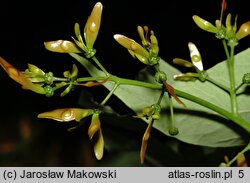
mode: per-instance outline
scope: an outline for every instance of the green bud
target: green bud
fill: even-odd
[[[162,80],[166,81],[167,79],[167,75],[162,71],[158,72],[156,72],[155,76],[155,80],[160,83],[161,83]]]
[[[158,64],[160,59],[158,56],[155,56],[152,54],[151,53],[148,59],[149,66],[150,65],[152,66]]]
[[[158,41],[156,37],[153,33],[153,31],[151,31],[152,36],[151,34],[150,38],[151,42],[150,49],[150,54],[155,57],[158,57],[159,49],[158,45]]]
[[[74,25],[74,31],[75,31],[75,34],[78,40],[79,40],[79,42],[83,43],[83,40],[80,32],[80,27],[78,23],[75,23],[75,25]],[[86,48],[86,47],[83,47]],[[85,46],[85,45],[84,45]]]
[[[54,80],[53,73],[51,72],[47,73],[45,73],[45,75],[43,77],[45,83],[51,85],[52,84]]]
[[[202,71],[200,72],[199,73],[199,77],[200,81],[204,82],[206,79],[208,75],[207,72],[203,71]]]
[[[93,57],[96,53],[96,49],[92,48],[87,48],[86,53],[85,51],[85,55],[88,59],[89,58]]]
[[[144,31],[145,30],[147,34],[148,28],[147,26],[144,26],[144,30],[142,27],[141,26],[137,26],[137,30],[139,34],[140,38],[142,42],[142,44],[144,47],[149,45],[150,44],[146,39],[144,35]]]
[[[76,77],[77,79],[78,73],[78,69],[76,65],[74,64],[73,63],[72,73],[71,74],[71,78],[75,79]]]
[[[175,127],[171,127],[169,130],[169,134],[173,136],[177,135],[179,132],[178,128]]]
[[[152,117],[154,120],[160,120],[160,113],[156,112],[158,113],[153,114]]]
[[[245,84],[250,84],[250,73],[246,73],[246,75],[245,73],[242,79],[242,82]]]
[[[45,96],[47,97],[51,97],[55,94],[54,93],[53,87],[52,87],[48,85],[44,87],[45,92]]]

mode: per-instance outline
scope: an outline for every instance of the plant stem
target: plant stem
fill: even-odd
[[[100,105],[105,105],[105,104],[109,99],[115,91],[119,85],[118,83],[115,83],[114,87],[112,89],[102,102],[101,101]]]
[[[220,83],[208,76],[206,79],[206,80],[215,85],[228,92],[230,92],[230,89],[226,86]]]
[[[161,102],[165,93],[165,90],[162,90],[161,94],[157,102],[157,105],[160,105]]]
[[[171,123],[170,128],[174,128],[174,118],[173,105],[172,97],[169,95],[169,102],[170,114],[171,118],[170,125]]]
[[[250,134],[250,123],[241,117],[237,114],[236,115],[228,111],[200,98],[179,90],[175,89],[175,92],[177,96],[181,97],[201,105],[214,111],[218,113],[228,119],[233,121],[234,123],[238,125],[244,129]],[[151,89],[162,90],[162,85],[140,81],[127,79],[116,77],[118,76],[109,75],[109,78],[108,76],[109,81],[113,81],[117,84],[122,85],[122,84],[127,85],[131,85],[149,88]],[[73,57],[83,65],[88,71],[91,75],[94,75],[99,72],[87,59],[76,54],[69,54]],[[225,43],[223,41],[223,44],[225,48],[226,55],[229,57],[228,51]],[[102,78],[99,76],[101,80],[106,77],[104,75],[103,78]],[[98,77],[94,77],[95,79]]]
[[[236,95],[235,87],[235,83],[234,66],[234,49],[233,47],[229,47],[231,48],[231,52],[229,53],[231,53],[230,58],[228,61],[229,74],[230,78],[230,93],[231,105],[231,109],[233,114],[237,114],[238,112],[237,100]]]
[[[106,75],[108,76],[109,74],[107,71],[102,65],[96,57],[95,56],[91,58],[93,59],[91,60],[95,60],[94,61],[98,66],[105,74]]]
[[[224,41],[223,39],[223,44],[227,57],[227,64],[229,73],[230,83],[230,92],[231,108],[231,112],[235,115],[239,114],[238,113],[238,110],[236,94],[235,83],[234,66],[234,46],[230,46],[230,54],[229,54],[225,39]]]
[[[120,84],[127,85],[132,85],[144,87],[154,89],[162,89],[162,85],[155,84],[141,81],[128,79],[122,78],[116,76],[112,76],[108,79],[111,81],[113,81]]]
[[[250,150],[250,142],[245,148],[234,157],[231,161],[227,163],[227,166],[231,166],[238,158],[240,156],[246,152]]]
[[[101,77],[98,76],[96,77],[89,77],[77,78],[77,82],[81,82],[94,81],[99,81],[108,79],[108,77],[104,76],[106,77],[100,76]]]
[[[238,115],[236,115],[232,113],[209,102],[200,98],[187,93],[179,90],[175,89],[175,92],[177,96],[187,99],[201,105],[210,109],[220,114],[230,120],[231,120],[238,125],[244,129],[249,133],[250,133],[250,123]]]

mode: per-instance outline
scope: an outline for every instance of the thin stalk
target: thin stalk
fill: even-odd
[[[235,93],[236,92],[244,85],[243,81],[242,83],[238,85],[235,89]]]
[[[165,90],[162,90],[161,94],[157,102],[157,105],[160,105],[161,102],[165,93]]]
[[[66,78],[53,77],[53,81],[59,82],[57,81],[67,82],[69,80]]]
[[[93,59],[91,60],[95,60],[94,61],[98,66],[105,74],[106,75],[108,76],[109,74],[107,71],[102,65],[96,57],[95,56],[91,58]]]
[[[162,85],[155,84],[141,81],[128,79],[122,78],[116,76],[112,76],[108,79],[111,81],[113,81],[120,84],[127,85],[133,85],[143,87],[154,89],[162,89]]]
[[[99,77],[89,77],[77,78],[77,80],[75,80],[79,83],[81,82],[94,81],[100,81],[108,79],[108,77],[104,76],[106,77],[101,76]]]
[[[224,85],[219,82],[218,82],[210,77],[208,76],[206,79],[206,80],[215,85],[228,92],[230,92],[230,88],[228,88],[228,87]]]
[[[101,101],[100,105],[105,105],[105,104],[109,99],[115,91],[119,85],[117,82],[112,89],[102,102]]]
[[[174,128],[175,127],[174,124],[174,117],[173,104],[172,98],[173,97],[169,96],[169,103],[170,113],[171,121],[170,125],[171,123],[170,128]]]
[[[245,148],[234,157],[231,161],[227,163],[227,166],[231,166],[241,155],[250,150],[250,142]]]
[[[231,106],[231,110],[234,115],[237,115],[238,113],[237,99],[236,96],[235,83],[234,66],[234,47],[232,46],[230,46],[230,53],[229,53],[227,45],[225,40],[223,40],[223,45],[227,58],[227,64],[229,73],[230,83],[230,92],[229,90],[230,96]]]

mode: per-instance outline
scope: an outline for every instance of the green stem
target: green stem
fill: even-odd
[[[231,106],[231,110],[234,115],[237,115],[238,113],[238,108],[237,103],[235,82],[234,67],[234,46],[230,46],[230,52],[229,54],[228,48],[226,42],[226,40],[223,40],[223,44],[224,48],[227,58],[227,64],[229,73],[230,83],[230,92],[229,90],[230,96]]]
[[[58,81],[67,82],[69,80],[66,78],[53,77],[53,81],[58,82]]]
[[[230,57],[230,56],[227,45],[226,40],[223,39],[222,41],[223,45],[227,58],[228,60]]]
[[[108,79],[111,81],[113,81],[120,84],[127,85],[133,85],[143,87],[154,89],[162,89],[162,85],[159,84],[159,85],[151,83],[141,81],[128,79],[122,78],[116,76],[112,76]]]
[[[236,93],[244,84],[243,82],[237,86],[235,90]]]
[[[108,76],[109,74],[107,71],[102,65],[96,57],[95,56],[91,58],[93,59],[91,60],[95,60],[94,61],[98,66],[105,74],[106,75]]]
[[[176,89],[175,88],[175,92],[177,96],[187,99],[201,105],[214,111],[227,118],[228,119],[232,120],[234,123],[238,125],[244,129],[249,133],[250,133],[250,123],[238,115],[236,115],[228,111],[213,104],[207,101],[200,98],[187,93]]]
[[[230,92],[230,88],[229,88],[226,86],[220,83],[208,76],[206,79],[206,80],[215,85],[219,87],[228,92]]]
[[[161,94],[157,102],[157,105],[160,105],[161,102],[165,93],[165,90],[162,90]]]
[[[105,105],[105,104],[109,99],[115,91],[119,85],[117,82],[112,89],[102,102],[101,101],[100,105]]]
[[[101,76],[99,77],[89,77],[77,78],[77,80],[75,80],[79,83],[81,82],[94,81],[100,81],[108,79],[108,77],[104,76],[106,77]]]
[[[230,80],[230,93],[231,105],[231,109],[233,114],[237,114],[238,113],[237,98],[236,99],[235,83],[234,66],[234,49],[235,48],[231,47],[231,51],[230,54],[231,52],[230,59],[228,61],[229,72]]]
[[[234,157],[231,161],[227,163],[227,166],[231,166],[241,155],[250,150],[250,142],[245,148]]]
[[[171,124],[170,128],[174,128],[174,118],[173,105],[172,97],[170,95],[169,98],[169,104],[170,112],[171,120]]]

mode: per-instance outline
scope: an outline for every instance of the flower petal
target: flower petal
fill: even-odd
[[[99,30],[100,28],[102,12],[103,6],[101,2],[97,2],[94,7],[92,11],[90,16],[89,17],[85,26],[84,33],[84,35],[86,43],[87,48],[93,48],[94,43],[98,35]]]
[[[104,150],[104,140],[101,129],[99,129],[97,134],[97,138],[94,144],[94,152],[97,159],[97,160],[101,160],[103,156]]]
[[[127,37],[119,34],[115,34],[114,37],[115,40],[121,45],[127,49],[133,52],[134,52],[134,56],[136,56],[141,61],[146,64],[149,64],[147,63],[146,63],[149,57],[150,56],[148,51],[138,43],[134,41],[134,40]],[[142,58],[144,59],[141,59]]]
[[[140,152],[140,161],[142,165],[144,162],[146,152],[149,136],[150,138],[150,134],[153,124],[154,120],[151,119],[151,120],[148,125],[146,131],[145,131],[143,136],[142,141]]]
[[[90,109],[72,108],[64,108],[62,109],[56,109],[51,111],[40,113],[38,116],[38,118],[46,118],[51,119],[62,122],[67,122],[72,121],[74,120],[79,121],[85,117],[86,117],[92,114],[94,110]]]
[[[92,117],[91,123],[88,129],[89,140],[90,139],[92,139],[95,134],[100,128],[101,124],[99,118],[99,113],[94,113]]]
[[[1,56],[0,58],[0,63],[2,67],[6,72],[9,76],[11,78],[17,82],[22,85],[23,89],[32,90],[34,92],[41,94],[45,94],[45,90],[39,85],[34,84],[27,78],[26,78],[24,74],[10,64],[4,59]]]
[[[201,56],[199,51],[197,47],[196,47],[194,43],[190,42],[189,41],[188,45],[190,53],[190,56],[193,64],[198,70],[203,71],[203,66]]]
[[[250,33],[250,21],[246,21],[248,22],[243,23],[240,27],[236,34],[236,38],[239,40],[249,35]]]
[[[192,63],[186,60],[179,58],[174,58],[173,61],[173,63],[181,66],[188,67],[189,67],[189,68],[194,66]]]
[[[197,26],[206,31],[213,33],[217,33],[218,31],[218,30],[214,25],[207,21],[196,15],[192,15],[194,16],[192,17]]]
[[[45,48],[50,51],[54,52],[63,53],[81,53],[81,50],[72,42],[65,40],[55,40],[57,41],[52,41],[44,42]]]

